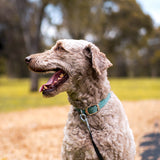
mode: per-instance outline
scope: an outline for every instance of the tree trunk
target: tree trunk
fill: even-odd
[[[38,86],[39,78],[37,73],[30,71],[30,83],[31,81],[30,90],[32,92],[36,92],[38,90]],[[38,48],[39,45],[37,43],[39,42],[36,43],[32,45],[31,44],[31,48],[29,54],[37,53],[39,49]]]
[[[35,18],[31,24],[32,18],[32,15],[28,21],[28,17],[26,16],[30,10],[27,10],[27,1],[16,0],[17,4],[17,7],[19,15],[20,22],[22,30],[24,40],[27,53],[27,54],[31,54],[36,53],[40,50],[40,30],[45,8],[48,3],[48,2],[43,3],[41,7],[33,13],[35,14],[34,18]],[[33,92],[38,90],[38,76],[36,73],[32,72],[30,73],[31,77],[31,82],[30,91],[32,91]],[[34,27],[32,26],[35,25],[34,28],[37,28],[34,30],[36,31],[31,33],[31,29]],[[28,7],[30,7],[29,5]]]
[[[37,74],[33,72],[32,71],[30,75],[31,81],[30,91],[35,92],[33,91],[37,91],[38,87],[38,81],[39,79]]]
[[[40,45],[41,47],[40,43],[41,39],[40,41],[40,30],[43,17],[44,13],[44,10],[47,4],[48,3],[44,3],[41,8],[38,15],[37,16],[37,27],[36,25],[37,29],[35,34],[35,38],[34,40],[35,44],[32,48],[36,47],[35,48],[35,52],[34,53],[38,52],[40,49]],[[33,72],[31,72],[31,76],[30,79],[31,77],[31,82],[30,91],[33,92],[34,92],[38,90],[38,86],[39,78],[37,74]],[[32,47],[32,44],[31,45]]]

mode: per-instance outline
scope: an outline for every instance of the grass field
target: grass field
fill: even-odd
[[[21,110],[29,108],[33,108],[45,106],[61,106],[69,104],[68,102],[66,93],[62,93],[57,96],[53,98],[42,98],[42,94],[38,92],[34,93],[30,93],[29,90],[30,83],[29,79],[8,79],[5,77],[0,77],[0,112],[6,112],[16,110]],[[112,89],[117,95],[121,100],[133,100],[156,99],[160,99],[160,78],[155,79],[147,78],[143,78],[137,79],[139,78],[135,79],[110,79]],[[40,81],[40,85],[46,82],[47,80],[48,79],[43,79]]]
[[[156,78],[136,78],[132,79],[112,79],[110,80],[112,89],[117,95],[121,100],[136,100],[153,99],[160,99],[160,78],[154,79]]]

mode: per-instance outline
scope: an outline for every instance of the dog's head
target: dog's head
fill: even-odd
[[[99,77],[108,68],[112,65],[111,63],[106,57],[104,53],[100,52],[99,48],[98,48],[93,44],[89,42],[82,40],[59,40],[51,49],[44,52],[43,53],[35,54],[28,56],[25,60],[31,70],[37,72],[54,72],[53,76],[49,79],[47,83],[41,86],[40,90],[43,94],[45,96],[49,97],[54,96],[60,92],[64,91],[68,91],[71,90],[71,87],[73,83],[77,83],[75,81],[81,80],[82,81],[88,77],[86,76],[95,77]]]

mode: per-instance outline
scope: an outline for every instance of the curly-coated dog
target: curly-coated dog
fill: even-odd
[[[62,151],[62,160],[96,160],[100,159],[95,150],[89,132],[89,128],[90,128],[93,139],[103,159],[108,160],[134,160],[135,154],[135,145],[133,135],[131,130],[125,113],[122,105],[120,101],[112,91],[111,92],[110,84],[107,78],[107,70],[112,64],[106,57],[104,53],[100,52],[99,48],[92,43],[84,40],[70,40],[59,40],[51,49],[39,54],[34,54],[29,56],[25,59],[30,69],[36,72],[54,72],[53,76],[49,79],[47,83],[41,86],[40,91],[45,97],[51,97],[56,95],[61,92],[66,91],[68,95],[69,100],[72,105],[68,116],[68,120],[65,127]],[[89,127],[83,121],[88,122]],[[79,118],[82,113],[83,117]]]

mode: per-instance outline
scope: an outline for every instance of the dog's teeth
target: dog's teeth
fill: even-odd
[[[47,86],[44,86],[44,89],[47,89]]]
[[[64,75],[62,72],[60,75],[60,77],[61,79]]]

